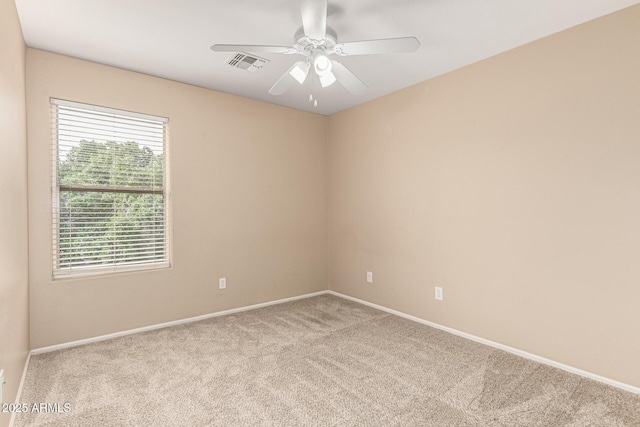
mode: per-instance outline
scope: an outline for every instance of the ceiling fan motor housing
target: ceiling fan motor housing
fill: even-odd
[[[321,40],[311,39],[305,35],[303,27],[298,28],[294,35],[294,47],[300,52],[308,51],[310,52],[316,49],[327,51],[331,51],[337,43],[337,34],[333,28],[327,26],[325,37]]]

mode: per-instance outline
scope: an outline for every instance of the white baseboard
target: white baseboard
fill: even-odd
[[[26,359],[23,370],[20,383],[17,392],[15,402],[17,404],[21,403],[21,398],[23,389],[28,368],[30,361],[31,356],[31,352],[29,352]],[[13,427],[15,422],[16,412],[12,412],[9,423],[9,427]]]
[[[634,386],[611,379],[586,371],[521,350],[470,334],[429,321],[395,310],[353,297],[333,291],[329,291],[326,293],[349,300],[414,321],[434,328],[439,329],[464,338],[492,347],[547,365],[590,379],[636,394],[640,394],[640,387]]]
[[[306,294],[268,302],[221,311],[193,317],[132,329],[98,336],[54,345],[38,348],[31,350],[31,355],[35,355],[88,344],[139,333],[193,322],[226,315],[284,303],[326,294],[330,291],[320,291],[314,293]]]
[[[162,323],[99,336],[30,350],[30,356],[83,345],[133,334],[194,322],[211,318],[260,308],[321,295],[328,294],[349,300],[441,330],[495,348],[541,363],[636,394],[640,394],[640,388],[592,373],[521,350],[470,334],[432,322],[395,310],[363,300],[333,291],[327,290],[278,300],[216,312],[199,316]],[[18,399],[21,395],[22,389],[28,365],[30,359],[27,359],[18,393]]]

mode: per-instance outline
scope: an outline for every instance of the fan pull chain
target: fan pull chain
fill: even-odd
[[[309,76],[309,93],[310,91],[309,99],[309,103],[313,104],[314,108],[318,106],[318,101],[316,96],[314,99],[313,93],[317,93],[318,86],[317,75],[314,74]]]

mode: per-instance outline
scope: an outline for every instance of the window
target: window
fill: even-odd
[[[141,114],[52,99],[53,135],[53,184],[52,188],[53,252],[53,277],[63,277],[169,267],[169,255],[167,147],[167,129],[168,119]]]

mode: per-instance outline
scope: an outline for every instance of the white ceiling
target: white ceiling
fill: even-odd
[[[409,36],[416,36],[423,46],[415,53],[343,57],[338,59],[371,88],[364,95],[354,96],[337,83],[318,92],[319,105],[315,108],[308,103],[309,87],[296,85],[283,96],[271,96],[267,91],[292,63],[300,59],[298,55],[258,54],[272,61],[257,74],[226,65],[233,53],[214,53],[209,48],[213,43],[242,44],[291,45],[294,32],[301,24],[298,0],[16,0],[26,42],[28,46],[263,101],[322,114],[331,114],[489,57],[521,45],[640,2],[640,0],[329,0],[328,24],[338,32],[338,42]]]

